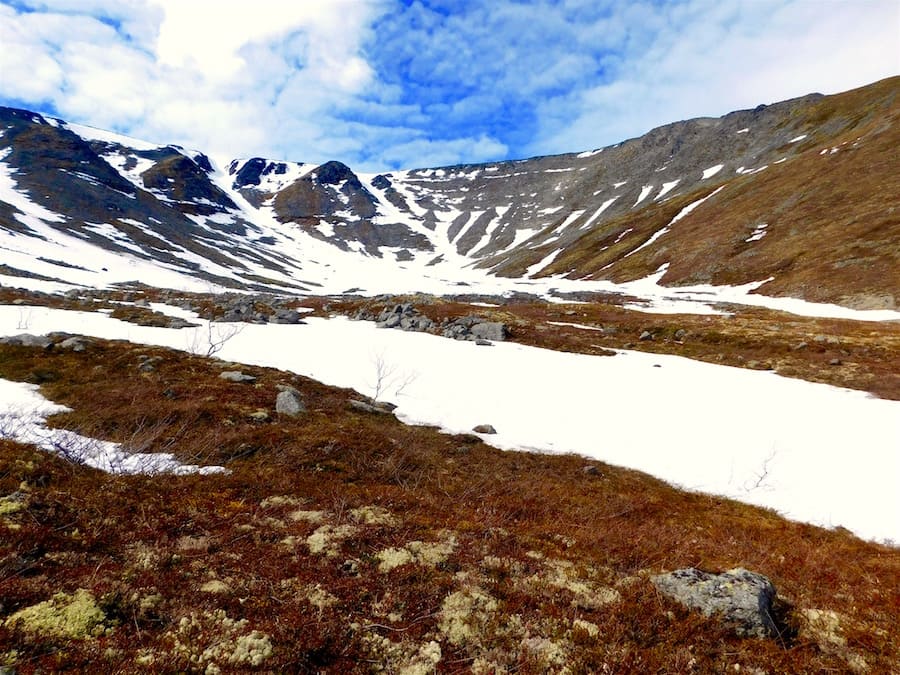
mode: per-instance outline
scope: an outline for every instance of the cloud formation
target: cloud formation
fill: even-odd
[[[327,3],[262,0],[0,0],[0,104],[17,105],[149,140],[202,149],[221,159],[257,155],[315,162],[335,158],[368,170],[486,161],[589,149],[617,142],[680,118],[714,115],[817,91],[832,93],[900,73],[900,53],[897,49],[900,6],[895,0],[823,3],[813,0],[637,0],[626,3],[591,0],[331,0]]]

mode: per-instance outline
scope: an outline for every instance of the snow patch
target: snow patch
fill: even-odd
[[[762,223],[757,225],[753,232],[748,238],[743,241],[749,243],[760,240],[764,237],[766,233],[767,223]]]
[[[660,191],[654,199],[654,201],[659,200],[665,195],[677,186],[681,179],[677,179],[670,182],[665,182],[662,187]]]
[[[702,177],[701,180],[705,180],[712,177],[721,171],[724,165],[722,164],[718,164],[704,170],[702,173]]]
[[[178,461],[169,453],[130,453],[119,444],[83,436],[64,429],[51,429],[46,426],[46,416],[69,411],[67,407],[48,401],[38,391],[40,386],[0,379],[0,437],[25,444],[34,445],[46,451],[65,454],[68,459],[111,473],[124,474],[151,474],[168,473],[181,474],[196,473],[206,474],[226,472],[223,466],[209,466],[185,465]]]
[[[636,206],[642,202],[652,191],[654,186],[652,185],[643,185],[639,196],[635,202],[634,206]]]

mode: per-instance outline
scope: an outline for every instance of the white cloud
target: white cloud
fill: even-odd
[[[737,109],[749,108],[815,92],[836,93],[900,73],[900,51],[896,47],[900,32],[900,4],[894,0],[848,3],[794,2],[770,0],[747,3],[726,3],[694,0],[659,14],[644,16],[654,26],[665,25],[640,52],[634,53],[623,63],[615,79],[540,105],[541,129],[530,149],[535,152],[558,152],[614,143],[639,135],[660,124],[698,116],[718,116]],[[641,22],[640,29],[624,24],[621,29],[639,34],[647,24]]]
[[[257,155],[312,161],[336,158],[365,170],[468,162],[581,150],[624,140],[667,122],[768,103],[814,91],[837,92],[900,72],[900,4],[895,0],[825,3],[812,0],[690,0],[662,3],[645,0],[621,3],[492,0],[443,11],[419,3],[401,4],[396,0],[343,0],[287,2],[275,0],[18,0],[14,8],[0,0],[0,99],[56,112],[62,117],[155,141],[200,149],[220,158]]]

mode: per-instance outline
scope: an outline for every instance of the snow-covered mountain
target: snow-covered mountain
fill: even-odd
[[[577,287],[573,280],[633,281],[655,275],[662,285],[762,283],[759,293],[826,301],[864,309],[895,309],[900,298],[900,222],[896,209],[900,185],[898,77],[835,96],[814,95],[726,115],[674,123],[614,146],[580,153],[498,163],[363,174],[335,160],[319,165],[251,158],[216,167],[204,153],[175,146],[159,146],[21,110],[0,107],[0,245],[3,275],[98,287],[133,281],[176,288],[227,288],[295,293],[447,291]]]

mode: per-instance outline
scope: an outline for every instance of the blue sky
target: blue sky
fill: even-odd
[[[0,104],[24,107],[159,143],[176,143],[208,152],[219,161],[254,155],[311,162],[339,159],[360,170],[371,171],[499,160],[592,149],[637,136],[660,124],[697,116],[714,116],[815,91],[834,93],[900,73],[900,2],[894,0],[702,0],[613,2],[600,0],[302,0],[0,0]]]

